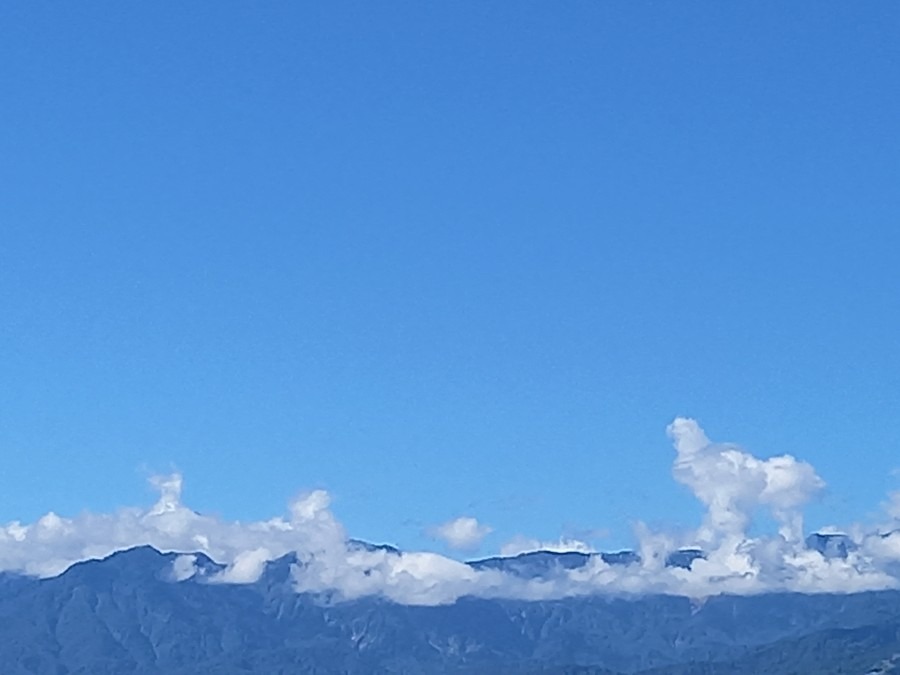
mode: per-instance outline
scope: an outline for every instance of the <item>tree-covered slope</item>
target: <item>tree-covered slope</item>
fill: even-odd
[[[450,605],[430,607],[398,605],[372,596],[346,603],[294,592],[288,572],[290,560],[272,562],[258,583],[241,585],[210,583],[201,576],[177,582],[172,572],[175,556],[144,547],[76,565],[58,577],[43,580],[6,577],[0,580],[0,669],[3,675],[114,675],[280,673],[618,673],[651,672],[657,675],[739,673],[862,672],[899,651],[900,593],[888,592],[842,595],[777,594],[743,597],[718,595],[701,602],[666,595],[631,598],[595,596],[536,602],[464,598]],[[201,556],[197,563],[214,571],[215,564]]]

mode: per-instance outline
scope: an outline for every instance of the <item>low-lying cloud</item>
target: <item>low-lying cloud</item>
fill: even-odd
[[[540,540],[522,535],[518,535],[501,546],[500,551],[500,556],[514,556],[524,553],[539,551],[548,551],[556,553],[576,552],[583,553],[592,553],[596,550],[588,543],[577,539],[562,537],[556,540]]]
[[[0,569],[44,577],[60,574],[75,562],[102,557],[119,550],[146,544],[163,551],[182,552],[173,564],[172,579],[185,580],[198,573],[197,554],[203,553],[226,567],[205,577],[209,583],[249,583],[257,580],[271,561],[293,553],[293,583],[297,592],[326,593],[332,598],[351,599],[373,594],[406,604],[443,604],[464,596],[540,599],[599,593],[665,593],[699,597],[722,593],[748,594],[767,591],[848,592],[900,587],[900,531],[894,529],[900,510],[900,494],[891,494],[885,505],[887,521],[880,530],[852,527],[841,556],[826,555],[804,545],[801,509],[825,487],[812,465],[786,455],[761,460],[735,445],[711,442],[694,419],[678,418],[667,429],[676,451],[672,477],[689,488],[706,509],[703,521],[696,530],[678,535],[635,524],[637,559],[629,564],[611,564],[594,555],[579,569],[552,569],[534,578],[472,566],[432,552],[406,552],[365,546],[353,541],[331,510],[329,493],[319,490],[303,494],[291,502],[286,513],[264,521],[232,522],[194,512],[181,502],[182,478],[178,473],[151,479],[160,496],[150,508],[124,508],[112,513],[64,517],[51,512],[31,524],[12,522],[0,527]],[[457,550],[475,550],[492,529],[472,516],[464,516],[432,528],[431,534]],[[513,555],[532,550],[591,552],[589,544],[576,540],[541,541],[521,535],[503,546],[500,554]],[[779,532],[768,537],[747,534],[755,513],[765,511],[779,523]],[[688,546],[705,552],[687,568],[666,564],[672,554]]]

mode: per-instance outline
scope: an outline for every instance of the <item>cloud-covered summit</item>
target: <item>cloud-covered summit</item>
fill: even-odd
[[[51,512],[31,524],[13,522],[0,527],[0,569],[47,577],[59,574],[74,563],[139,545],[182,553],[173,566],[173,579],[186,579],[198,573],[193,553],[202,553],[225,566],[204,578],[212,583],[250,583],[259,578],[268,563],[291,553],[293,584],[298,592],[327,593],[338,600],[376,594],[404,604],[441,604],[467,595],[535,599],[597,593],[666,593],[699,597],[720,593],[756,593],[764,591],[841,592],[900,587],[900,530],[894,530],[893,520],[880,532],[856,525],[844,546],[807,547],[802,536],[802,509],[825,485],[811,465],[788,455],[759,459],[736,445],[711,442],[694,419],[678,418],[667,429],[676,450],[672,477],[692,490],[707,512],[697,530],[677,535],[635,523],[636,555],[623,559],[629,564],[611,564],[601,556],[589,556],[585,565],[532,579],[469,565],[429,551],[400,551],[354,543],[330,507],[330,496],[324,489],[302,494],[290,503],[286,513],[263,521],[233,522],[197,513],[182,503],[182,478],[178,473],[151,479],[160,496],[150,508],[123,508],[108,514],[85,513],[67,518]],[[452,547],[464,550],[476,546],[491,528],[470,515],[438,525],[430,531]],[[506,556],[537,549],[590,552],[588,544],[566,538],[552,543],[520,536],[501,547]],[[779,523],[779,533],[768,536],[748,535],[754,513],[765,510]],[[701,548],[704,554],[685,566],[673,566],[665,562],[682,548]],[[887,505],[900,503],[898,496],[890,495]]]

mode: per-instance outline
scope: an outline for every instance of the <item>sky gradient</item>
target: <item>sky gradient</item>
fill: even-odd
[[[535,2],[337,2],[316,3],[6,3],[0,15],[0,522],[155,502],[146,476],[178,470],[191,507],[229,519],[261,519],[280,512],[300,490],[324,488],[348,533],[416,548],[438,547],[432,529],[462,515],[490,525],[484,552],[516,536],[594,538],[601,548],[628,545],[634,520],[694,528],[703,514],[691,493],[672,480],[673,451],[665,429],[677,415],[696,418],[716,441],[736,441],[760,458],[787,453],[813,465],[828,487],[806,511],[808,528],[865,520],[898,484],[900,421],[900,272],[900,86],[900,6],[891,3]]]

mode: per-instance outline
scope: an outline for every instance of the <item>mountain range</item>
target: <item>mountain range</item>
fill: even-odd
[[[542,601],[466,598],[442,606],[406,606],[373,596],[348,601],[295,591],[291,575],[297,556],[289,555],[268,563],[258,581],[244,585],[208,582],[223,567],[200,553],[193,555],[194,575],[180,580],[174,571],[179,555],[143,546],[73,565],[60,576],[44,579],[0,573],[0,672],[4,675],[134,675],[349,673],[560,673],[605,675],[634,673],[661,675],[747,673],[886,673],[900,666],[900,591],[884,591],[850,594],[775,593],[749,596],[718,595],[702,599],[658,595],[632,596],[594,595]],[[476,569],[495,569],[530,578],[586,565],[593,554],[610,564],[630,564],[638,559],[634,552],[586,554],[539,551],[512,557],[494,557],[468,563]],[[837,535],[812,535],[806,544],[828,556],[846,555],[849,543]],[[690,548],[668,556],[668,565],[687,566],[703,552]]]

